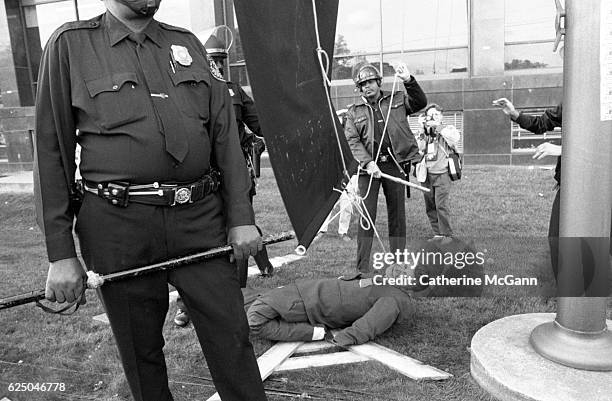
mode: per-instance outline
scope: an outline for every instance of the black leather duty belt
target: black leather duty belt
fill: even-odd
[[[121,207],[127,207],[130,202],[152,205],[163,206],[174,206],[196,202],[208,195],[215,192],[218,188],[220,180],[219,173],[215,172],[207,175],[195,182],[183,184],[162,184],[155,182],[151,184],[137,185],[133,185],[122,182],[110,182],[96,183],[88,181],[84,181],[83,189],[86,191],[105,199],[113,205]]]

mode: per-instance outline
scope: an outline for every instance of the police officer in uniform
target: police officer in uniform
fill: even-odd
[[[256,175],[254,169],[252,157],[254,146],[259,146],[260,150],[263,141],[258,118],[254,102],[246,93],[239,84],[227,80],[227,84],[234,108],[239,134],[240,142],[250,175],[251,181],[250,199],[252,204],[253,197],[256,193]],[[225,62],[228,56],[228,50],[223,41],[219,39],[216,35],[211,35],[204,45],[209,55],[215,63],[220,72],[224,75]],[[273,273],[273,267],[269,260],[265,246],[263,250],[257,253],[254,257],[262,276],[271,276]],[[246,285],[247,259],[244,265],[238,267],[241,275],[241,283],[243,287]],[[247,132],[246,127],[248,127],[251,133]]]
[[[103,274],[149,264],[231,243],[237,260],[247,258],[262,248],[249,199],[250,182],[238,140],[237,129],[226,85],[198,39],[188,31],[152,20],[161,0],[103,0],[108,12],[91,20],[63,24],[50,38],[42,56],[36,105],[36,151],[35,186],[39,223],[44,232],[50,264],[46,287],[46,299],[60,303],[75,301],[83,291],[85,271],[76,256],[72,233],[74,216],[82,255],[88,269]],[[162,328],[168,309],[167,282],[175,285],[189,310],[217,390],[223,400],[266,400],[248,330],[235,264],[223,257],[122,281],[103,284],[98,291],[108,315],[133,397],[139,401],[165,401],[173,399],[169,390],[163,350]],[[77,142],[82,146],[80,168],[85,190],[80,210],[74,199],[75,147]]]

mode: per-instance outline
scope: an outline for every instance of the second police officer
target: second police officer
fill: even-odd
[[[249,194],[251,203],[256,192],[256,170],[254,160],[258,155],[254,155],[254,152],[263,152],[265,146],[261,137],[261,130],[254,102],[245,92],[239,84],[226,80],[228,88],[231,97],[238,128],[240,144],[246,161],[250,176],[251,186]],[[204,45],[209,56],[215,64],[216,68],[221,75],[225,76],[224,69],[229,49],[216,33],[212,33]],[[254,258],[262,276],[267,277],[273,275],[273,267],[268,257],[267,251],[265,247],[254,256]],[[177,310],[174,320],[175,324],[182,327],[189,323],[189,316],[180,298],[177,301]],[[238,261],[238,274],[241,288],[246,287],[248,271],[248,257],[242,261]],[[251,132],[246,131],[247,126]]]

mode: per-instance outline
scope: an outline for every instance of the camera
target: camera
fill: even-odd
[[[424,125],[424,134],[433,138],[435,138],[437,135],[436,128],[434,127],[429,127],[426,125]]]

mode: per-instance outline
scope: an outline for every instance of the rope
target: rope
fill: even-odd
[[[333,108],[329,90],[331,86],[331,82],[328,76],[329,66],[329,57],[326,51],[321,47],[318,23],[318,17],[316,5],[316,1],[312,0],[315,33],[317,45],[316,52],[323,81],[324,90],[326,97],[329,111],[332,119],[336,118]],[[334,190],[340,192],[345,191],[349,197],[352,205],[360,216],[360,226],[366,231],[372,228],[383,250],[386,251],[383,243],[365,206],[364,201],[368,194],[371,186],[372,178],[370,175],[370,180],[365,197],[361,197],[358,192],[358,185],[356,190],[351,191],[352,195],[346,190],[346,186],[340,190],[334,187]],[[343,168],[343,175],[350,181],[345,161],[337,126],[334,119],[334,131]],[[357,173],[359,176],[361,168],[359,165]],[[338,212],[330,221],[337,217],[340,212]]]
[[[346,185],[342,190],[334,188],[334,190],[340,192],[346,192],[352,206],[356,209],[360,216],[359,220],[361,228],[367,231],[372,229],[383,251],[386,252],[386,249],[371,217],[365,206],[365,200],[369,195],[373,179],[373,175],[370,175],[367,190],[364,196],[360,196],[358,187],[350,191],[346,191]],[[329,90],[331,86],[331,81],[328,76],[330,60],[326,51],[321,47],[316,6],[316,0],[312,0],[315,34],[317,47],[316,52],[323,81],[324,90],[326,97],[329,111],[332,119],[337,118],[334,112]],[[387,134],[388,122],[390,117],[391,107],[398,80],[397,74],[394,79],[390,96],[390,101],[381,138],[374,161],[377,162],[381,154],[383,140]],[[347,169],[336,122],[334,119],[334,131],[342,163],[344,176],[350,181]],[[342,209],[328,220],[333,221],[340,213]],[[359,176],[361,169],[359,165],[357,175]]]
[[[328,54],[321,46],[318,23],[318,16],[316,6],[316,0],[312,0],[315,33],[316,37],[316,52],[323,81],[324,90],[326,97],[328,108],[333,121],[334,131],[343,168],[343,173],[347,180],[350,180],[347,169],[337,126],[337,117],[334,112],[331,97],[329,91],[331,85],[331,81],[328,76],[330,62]]]

